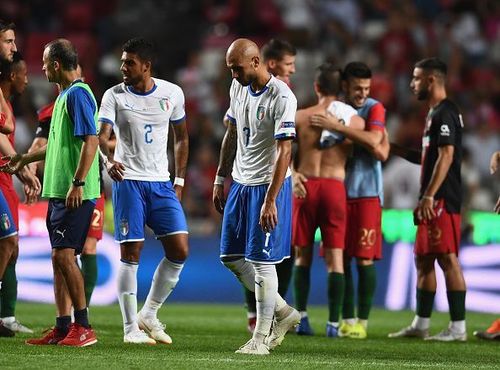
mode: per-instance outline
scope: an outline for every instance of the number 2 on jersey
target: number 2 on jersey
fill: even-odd
[[[249,142],[250,134],[250,128],[248,127],[244,127],[243,130],[245,134],[245,146],[248,146]]]
[[[153,140],[150,135],[152,132],[152,125],[148,124],[146,124],[145,126],[144,124],[145,134],[145,141],[147,144],[151,144],[153,141]]]

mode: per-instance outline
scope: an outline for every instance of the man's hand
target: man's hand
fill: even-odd
[[[275,201],[271,201],[265,200],[261,208],[259,223],[262,229],[265,233],[270,232],[277,226],[278,222],[277,209]]]
[[[416,212],[417,218],[421,221],[431,221],[434,217],[435,219],[436,215],[434,209],[434,199],[431,197],[423,197],[419,202],[418,207],[417,205]]]
[[[27,165],[19,171],[18,176],[23,183],[24,184],[23,188],[25,195],[25,204],[31,204],[36,202],[41,191],[41,184],[38,178],[31,171]]]
[[[307,195],[307,191],[305,187],[304,183],[307,182],[307,178],[302,174],[294,171],[292,174],[293,192],[296,197],[302,199],[306,197]]]
[[[344,126],[341,121],[339,121],[337,117],[329,113],[325,114],[327,115],[321,114],[315,114],[311,116],[309,120],[312,126],[317,127],[331,131],[335,131]]]
[[[125,172],[125,168],[123,164],[115,161],[108,161],[107,165],[106,163],[106,168],[109,175],[114,181],[123,181]]]
[[[38,197],[40,193],[40,189],[33,188],[28,185],[24,184],[23,186],[23,190],[25,195],[25,198],[24,203],[30,205],[35,203],[38,201]]]
[[[5,172],[11,174],[15,174],[19,172],[25,165],[22,154],[17,154],[13,155],[9,155],[2,157],[2,160],[6,161],[10,161],[0,166],[0,172]]]
[[[226,201],[224,191],[224,186],[223,184],[219,185],[218,184],[214,184],[213,191],[213,202],[216,209],[219,213],[223,214]]]
[[[79,186],[77,187],[73,185],[72,184],[68,191],[65,204],[66,208],[71,209],[75,209],[81,206],[83,201],[83,187]]]

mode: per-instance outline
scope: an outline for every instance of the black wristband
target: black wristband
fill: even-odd
[[[72,181],[73,186],[78,187],[84,186],[85,185],[85,181],[82,181],[76,178],[75,177]]]

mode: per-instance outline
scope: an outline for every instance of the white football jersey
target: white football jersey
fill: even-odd
[[[350,126],[350,121],[353,116],[358,114],[356,110],[351,106],[342,102],[338,101],[334,101],[326,108],[327,112],[331,114],[337,118],[341,122],[346,126]],[[344,139],[343,135],[339,134],[338,132],[334,131],[323,130],[320,141],[322,147],[329,147],[343,141]]]
[[[254,93],[249,86],[243,86],[234,79],[230,89],[230,107],[227,115],[231,122],[237,126],[238,139],[236,157],[233,167],[232,176],[234,180],[244,185],[256,185],[270,183],[272,179],[272,174],[277,154],[276,140],[294,138],[296,134],[295,127],[295,117],[297,106],[297,100],[288,86],[280,80],[272,76],[268,83],[261,91]],[[285,176],[291,176],[290,168]]]
[[[164,80],[153,78],[155,85],[149,92],[142,94],[134,91],[131,87],[121,83],[107,90],[102,99],[99,115],[99,121],[112,124],[117,140],[114,156],[115,160],[122,163],[125,167],[125,179],[147,181],[166,181],[170,179],[169,167],[167,153],[167,144],[169,129],[169,123],[175,124],[183,121],[185,117],[184,104],[184,94],[179,86]]]

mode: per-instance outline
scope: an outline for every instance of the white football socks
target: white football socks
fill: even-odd
[[[137,322],[137,276],[138,264],[133,264],[121,261],[118,273],[118,297],[123,320],[124,329],[124,333],[127,334],[134,331],[138,331],[139,329]]]
[[[465,333],[466,331],[466,322],[465,320],[462,320],[458,321],[450,321],[449,326],[449,328],[452,332],[457,333]]]
[[[253,292],[255,291],[255,270],[253,265],[245,260],[244,258],[242,258],[232,261],[221,261],[227,268],[233,272],[233,273],[244,286],[249,290]]]
[[[425,330],[429,329],[430,325],[430,318],[424,318],[417,315],[415,315],[414,319],[411,325],[412,327],[417,329],[420,330]]]
[[[158,311],[175,287],[179,279],[179,276],[183,268],[184,264],[175,263],[165,258],[163,258],[158,265],[153,277],[152,284],[144,305],[140,312],[146,317],[156,317]]]
[[[262,264],[257,264],[253,264],[255,271],[255,291],[257,307],[257,320],[253,338],[258,343],[263,343],[265,337],[269,334],[276,306],[278,293],[278,280],[276,270],[274,265]]]

